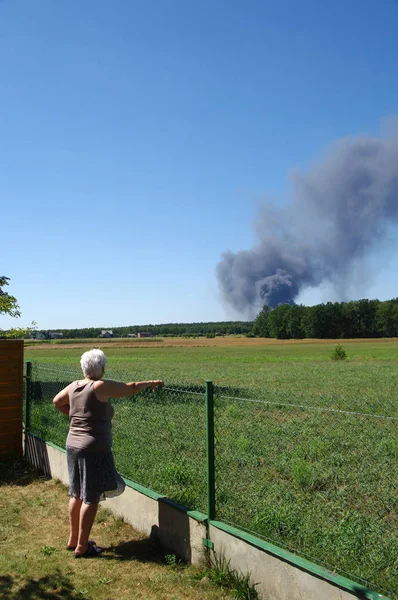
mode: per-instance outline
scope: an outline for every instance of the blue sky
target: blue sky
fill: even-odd
[[[238,317],[221,302],[214,271],[223,251],[251,248],[254,242],[252,224],[262,203],[284,204],[289,196],[289,174],[293,168],[305,170],[336,138],[361,134],[378,135],[384,120],[398,115],[397,49],[398,3],[393,0],[301,0],[210,1],[206,0],[108,1],[1,0],[0,5],[0,131],[1,273],[11,278],[10,292],[18,298],[24,316],[18,320],[0,316],[0,329],[37,321],[40,328],[95,326],[222,320]],[[381,270],[369,283],[367,297],[396,297],[397,246],[393,245],[374,260]],[[307,303],[336,298],[327,288],[305,291],[300,299]]]

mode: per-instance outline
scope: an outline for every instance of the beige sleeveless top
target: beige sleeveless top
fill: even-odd
[[[75,381],[71,384],[69,392],[69,399],[70,409],[69,413],[70,425],[66,445],[74,448],[85,449],[91,451],[109,451],[112,445],[111,420],[115,411],[109,402],[100,402],[97,398],[93,389],[94,381],[86,382]]]

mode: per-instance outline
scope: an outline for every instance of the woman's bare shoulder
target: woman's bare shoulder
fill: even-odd
[[[95,393],[95,395],[100,402],[107,402],[109,398],[108,389],[108,380],[97,380],[99,381],[95,381],[93,385],[93,389]]]
[[[98,399],[103,398],[103,402],[110,398],[120,398],[125,397],[131,395],[131,384],[127,384],[122,382],[111,380],[100,380],[94,388]]]
[[[105,389],[110,387],[114,385],[120,383],[113,380],[100,379],[102,380],[95,381],[94,384],[94,389]]]

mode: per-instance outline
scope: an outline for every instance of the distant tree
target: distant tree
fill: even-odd
[[[363,299],[364,300],[354,301],[343,303],[342,310],[343,337],[348,338],[358,338],[371,337],[375,335],[376,309],[374,304],[371,304],[369,300]]]
[[[0,276],[0,314],[7,314],[13,317],[18,317],[21,315],[19,306],[16,298],[3,290],[5,286],[9,285],[9,278],[4,276]]]
[[[300,339],[304,337],[302,325],[302,319],[305,309],[305,307],[301,305],[291,305],[289,310],[286,315],[286,331],[289,338]]]
[[[322,339],[326,339],[332,337],[331,332],[331,324],[330,319],[333,314],[333,304],[329,303],[325,304],[323,303],[316,306],[316,312],[315,310],[316,318],[316,337]]]
[[[281,339],[289,339],[289,317],[292,306],[288,304],[280,304],[278,307],[271,311],[268,318],[270,337]]]
[[[258,314],[254,322],[253,327],[253,334],[260,337],[270,337],[269,323],[268,321],[269,315],[271,311],[270,307],[265,304]]]
[[[393,337],[398,336],[398,298],[386,301],[362,299],[348,302],[319,304],[314,306],[292,305],[283,304],[274,309],[264,306],[258,314],[253,324],[253,333],[258,336],[282,339],[297,338],[339,339],[348,338]]]
[[[15,297],[5,292],[3,288],[9,284],[9,278],[4,276],[0,276],[0,314],[6,314],[12,317],[20,317],[21,315],[20,308]],[[37,328],[37,323],[32,322],[31,326],[26,328],[12,328],[6,331],[0,329],[0,338],[13,339],[21,339],[29,337],[33,331]]]
[[[373,300],[363,299],[358,301],[359,323],[360,332],[359,330],[360,337],[378,337],[379,333],[377,325],[377,311],[380,300]]]
[[[381,336],[390,337],[398,337],[398,297],[389,301],[381,302],[377,305],[376,318],[377,328]]]
[[[341,310],[341,303],[333,303],[329,302],[324,305],[323,312],[323,322],[322,337],[326,339],[333,339],[342,337]]]
[[[303,334],[305,338],[312,338],[316,337],[315,334],[315,309],[314,305],[309,307],[306,307],[302,316],[301,323]]]
[[[327,305],[323,304],[319,304],[311,307],[307,307],[302,319],[302,327],[305,338],[325,338],[329,337],[329,324],[328,317],[329,309]]]

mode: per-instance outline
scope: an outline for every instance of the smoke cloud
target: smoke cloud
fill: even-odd
[[[316,164],[305,174],[295,173],[292,178],[292,194],[290,204],[282,209],[264,208],[259,215],[255,227],[258,242],[253,249],[236,252],[226,251],[217,266],[217,276],[224,299],[239,313],[251,316],[264,304],[274,307],[281,303],[293,303],[301,291],[308,287],[315,287],[325,282],[331,283],[340,291],[350,281],[356,265],[384,240],[389,226],[398,224],[398,134],[395,130],[391,135],[374,138],[369,137],[345,138],[332,145],[323,160]]]

